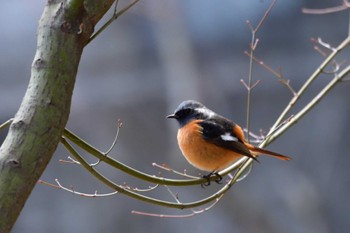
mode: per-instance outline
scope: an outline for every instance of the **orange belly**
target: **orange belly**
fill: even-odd
[[[229,166],[242,157],[242,155],[232,151],[227,150],[213,144],[205,142],[205,144],[200,132],[201,128],[197,123],[193,122],[193,123],[188,124],[179,129],[177,136],[179,146],[184,156],[190,164],[199,169],[210,172],[223,170]]]

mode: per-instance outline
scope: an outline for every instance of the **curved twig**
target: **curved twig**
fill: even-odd
[[[212,195],[208,197],[195,202],[183,203],[165,201],[143,195],[127,189],[123,188],[124,187],[113,182],[104,176],[93,167],[90,166],[75,150],[68,142],[63,136],[60,141],[65,147],[75,158],[85,169],[102,182],[109,187],[114,190],[133,198],[149,203],[167,207],[172,208],[182,209],[186,209],[195,207],[203,205],[211,202],[220,197],[231,188],[236,181],[253,160],[248,158],[245,163],[242,163],[240,167],[235,174],[231,181],[218,191]]]
[[[185,186],[202,184],[207,182],[206,178],[184,179],[169,179],[152,175],[139,171],[124,164],[108,156],[106,156],[101,152],[77,136],[67,129],[65,129],[63,135],[68,139],[81,148],[90,154],[113,167],[126,173],[133,176],[146,181],[163,185],[178,186]],[[220,175],[224,176],[239,166],[239,163],[235,163],[228,171],[226,168],[225,172],[220,172]],[[214,181],[215,177],[210,178]]]

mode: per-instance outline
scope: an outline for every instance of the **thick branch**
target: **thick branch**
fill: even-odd
[[[85,6],[79,1],[72,0],[68,3],[54,0],[49,0],[45,8],[39,24],[38,32],[37,51],[32,65],[31,76],[27,90],[20,107],[14,118],[6,138],[0,149],[0,232],[5,233],[10,231],[32,189],[48,163],[58,144],[69,115],[72,94],[78,66],[83,49],[93,32],[94,25],[104,14],[114,2],[109,0],[102,1],[90,7],[89,3],[94,1],[85,1]]]

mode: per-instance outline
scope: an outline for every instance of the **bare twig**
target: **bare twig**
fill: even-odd
[[[122,126],[123,125],[121,120],[119,118],[117,124],[117,129],[114,140],[111,146],[111,147],[103,154],[108,155],[110,152],[114,147],[116,145],[120,130]]]
[[[10,118],[10,119],[6,121],[0,125],[0,131],[4,129],[10,125],[12,123],[13,119],[14,118]]]
[[[256,56],[251,57],[251,53],[250,53],[246,51],[244,53],[252,59],[258,64],[260,65],[268,71],[274,75],[278,78],[279,82],[286,86],[288,89],[295,97],[296,93],[295,91],[290,84],[290,80],[288,80],[284,79],[284,76],[283,76],[281,67],[280,66],[278,71],[276,71],[264,62],[255,57]]]
[[[326,14],[338,12],[349,9],[350,8],[350,4],[348,0],[343,0],[343,1],[342,5],[327,8],[319,9],[314,9],[306,8],[302,8],[302,12],[306,14]]]
[[[306,91],[310,86],[319,76],[322,73],[329,63],[333,62],[332,61],[338,53],[348,46],[350,42],[350,37],[348,37],[341,43],[340,43],[338,47],[337,46],[333,52],[327,57],[325,59],[309,78],[306,81],[300,89],[292,99],[280,115],[270,130],[271,132],[275,130],[275,128],[283,122],[286,116],[295,104]]]
[[[199,177],[197,176],[193,176],[186,173],[186,170],[185,170],[182,172],[175,170],[174,169],[169,167],[170,166],[163,164],[164,165],[160,165],[156,163],[152,163],[152,166],[159,168],[166,171],[171,172],[178,175],[188,178],[195,179],[199,179]]]
[[[60,159],[59,162],[64,163],[76,164],[81,165],[80,163],[70,156],[67,157],[68,160],[66,160]]]
[[[114,140],[112,144],[108,150],[104,153],[102,153],[106,156],[108,155],[115,146],[116,145],[120,130],[122,126],[122,123],[120,119],[118,119],[117,125],[117,129]],[[92,164],[89,165],[91,166],[97,166],[101,161],[101,159],[99,159],[96,163]]]
[[[237,178],[236,182],[239,182],[245,179],[251,172],[253,167],[253,163],[250,163],[248,167],[247,165],[247,169],[244,170],[245,173],[243,173]],[[230,174],[227,175],[232,179],[233,179],[233,176]]]
[[[338,74],[335,74],[335,76],[318,94],[302,109],[289,121],[288,122],[277,129],[276,128],[276,127],[270,130],[274,131],[260,146],[264,147],[272,142],[294,124],[299,120],[315,106],[321,99],[325,97],[328,92],[338,83],[342,81],[350,72],[350,65],[345,68]]]
[[[104,176],[93,167],[90,166],[79,154],[66,140],[66,139],[62,137],[61,142],[65,147],[85,169],[102,182],[112,189],[133,198],[149,203],[167,207],[171,208],[186,209],[197,207],[211,202],[222,196],[226,192],[227,192],[242,174],[249,164],[244,163],[239,165],[239,167],[230,183],[227,184],[215,193],[212,195],[200,200],[194,202],[186,203],[176,203],[153,198],[148,196],[142,195],[131,190],[125,189],[125,187],[120,185],[116,184]]]
[[[74,190],[73,187],[69,188],[66,187],[62,185],[61,184],[58,180],[59,179],[55,179],[55,181],[57,185],[52,184],[42,180],[39,180],[38,183],[46,185],[54,188],[61,189],[68,192],[73,193],[73,194],[85,197],[93,198],[98,197],[103,197],[110,196],[114,195],[118,193],[118,191],[113,192],[109,193],[99,194],[98,193],[96,190],[93,194],[84,193],[80,192]]]
[[[246,128],[243,128],[243,130],[245,133],[249,133],[249,134],[251,137],[251,143],[257,144],[262,142],[264,140],[265,136],[262,132],[262,130],[260,130],[260,135],[257,134],[252,132],[253,131],[248,132]]]
[[[197,210],[191,208],[191,213],[187,214],[174,215],[166,214],[160,214],[133,210],[131,213],[134,214],[152,217],[167,218],[185,218],[192,217],[196,215],[201,214],[208,211],[216,205],[224,195],[224,193],[223,193],[215,199],[210,205],[205,208],[204,208]],[[241,163],[240,162],[240,166],[237,170],[233,176],[229,174],[230,179],[227,184],[227,185],[231,186],[232,185],[236,182],[243,180],[250,172],[251,170],[252,164],[249,163],[249,159],[245,159],[245,162]],[[177,203],[181,204],[180,200],[179,202],[178,194],[173,193],[169,188],[168,190]],[[243,174],[248,168],[248,172],[247,172]]]
[[[265,21],[272,10],[272,9],[277,1],[278,0],[273,0],[270,5],[269,7],[265,12],[263,16],[257,26],[255,27],[254,32],[255,34],[258,31],[264,22]]]
[[[222,194],[221,196],[215,199],[213,203],[207,207],[199,210],[191,210],[191,213],[187,214],[175,215],[165,214],[161,214],[146,212],[138,211],[134,210],[130,213],[134,214],[151,217],[168,218],[188,218],[208,211],[216,205],[220,200],[223,196]]]
[[[91,36],[87,44],[91,42],[93,40],[108,27],[111,23],[122,15],[132,7],[138,2],[139,2],[139,0],[135,0],[125,7],[119,11],[117,11],[117,6],[119,1],[117,0],[115,3],[114,12],[111,18],[95,33]]]
[[[345,64],[345,61],[344,61],[340,63],[334,58],[331,62],[333,68],[331,71],[327,71],[324,69],[323,73],[328,74],[334,74],[338,72],[339,71],[342,64]],[[311,38],[311,41],[321,46],[331,52],[335,51],[336,49],[328,43],[324,42],[321,38],[314,39],[316,38]],[[329,54],[329,52],[326,52],[319,47],[320,46],[316,46],[313,48],[323,56],[323,57],[327,57]]]
[[[249,84],[247,84],[242,78],[240,81],[247,90],[250,91],[256,87],[260,82],[260,80],[257,80],[254,84],[253,83],[250,87]]]
[[[176,202],[180,204],[181,203],[179,199],[179,194],[178,193],[174,193],[169,187],[170,186],[165,185],[165,187],[170,194]]]
[[[148,192],[154,190],[160,186],[159,184],[156,184],[152,186],[149,186],[146,188],[131,187],[131,186],[124,183],[122,186],[123,187],[126,189],[138,192]]]
[[[77,136],[67,129],[65,129],[63,135],[68,139],[87,152],[93,156],[99,159],[113,167],[130,175],[143,180],[150,182],[164,185],[181,186],[196,185],[205,183],[208,180],[204,178],[188,179],[169,179],[152,175],[147,174],[132,168],[108,156],[106,156],[101,152],[95,148],[90,145],[82,139]],[[229,169],[225,169],[225,172],[220,172],[220,175],[224,176],[230,172],[238,167],[241,163],[234,163]],[[214,177],[209,178],[214,181],[216,177],[212,176]]]
[[[248,92],[247,95],[247,100],[246,127],[248,131],[249,132],[250,130],[250,119],[251,99],[251,94],[253,87],[255,87],[258,83],[258,82],[253,84],[253,61],[254,53],[259,41],[260,40],[256,38],[256,35],[258,31],[270,13],[272,9],[276,2],[276,0],[273,0],[270,5],[268,9],[265,12],[263,16],[260,20],[257,26],[254,28],[248,19],[246,22],[252,34],[250,48],[250,57],[249,67],[248,84],[245,84],[247,83],[241,81],[245,86],[246,87]],[[248,133],[246,137],[248,142],[250,141],[250,137],[249,133]]]

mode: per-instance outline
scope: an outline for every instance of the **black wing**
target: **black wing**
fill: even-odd
[[[235,126],[233,122],[229,121],[224,118],[217,119],[209,119],[199,122],[199,124],[202,128],[202,133],[203,137],[207,142],[212,143],[216,145],[233,151],[251,158],[255,158],[241,140],[235,135],[233,130]]]

